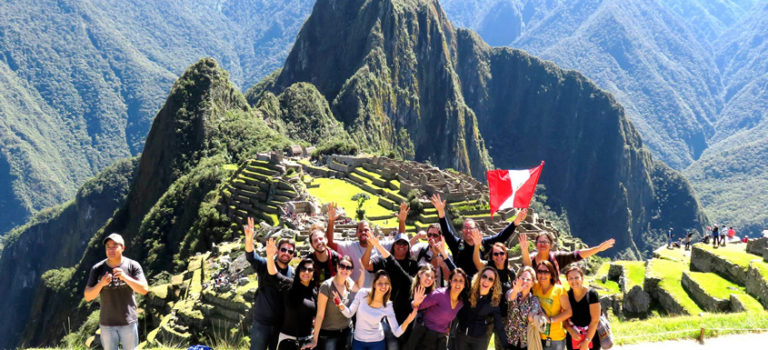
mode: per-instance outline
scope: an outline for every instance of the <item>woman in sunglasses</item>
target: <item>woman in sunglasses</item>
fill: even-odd
[[[534,318],[542,313],[538,298],[533,295],[532,288],[536,282],[536,274],[533,268],[529,266],[524,266],[519,272],[516,280],[514,281],[513,286],[506,294],[508,309],[506,325],[507,349],[516,350],[527,349],[528,345],[527,332],[529,325],[534,322]]]
[[[542,231],[536,236],[535,243],[536,251],[529,254],[527,234],[519,234],[519,242],[521,250],[521,254],[524,265],[534,267],[543,261],[548,261],[554,266],[555,270],[553,277],[555,283],[560,283],[559,277],[560,269],[568,265],[609,249],[614,246],[616,240],[612,238],[603,242],[599,245],[595,247],[577,250],[572,252],[558,251],[553,250],[555,240],[553,234],[546,231]]]
[[[420,350],[447,349],[448,332],[451,324],[464,304],[467,284],[468,279],[466,273],[460,268],[455,268],[451,273],[449,280],[449,287],[445,288],[438,288],[426,297],[422,302],[414,298],[413,306],[418,308],[423,314],[424,332],[420,336],[416,336],[416,329],[408,340],[404,350]]]
[[[274,238],[267,240],[266,249],[268,277],[267,282],[276,286],[280,292],[284,294],[283,303],[283,320],[278,338],[278,350],[297,350],[311,341],[313,326],[313,320],[316,313],[316,304],[317,294],[314,286],[314,265],[312,259],[304,258],[297,266],[298,271],[292,279],[278,273],[274,258],[278,250]]]
[[[538,283],[533,288],[533,293],[537,297],[546,317],[546,324],[541,335],[542,344],[544,350],[564,350],[566,334],[562,323],[573,315],[567,293],[562,285],[555,283],[555,266],[547,260],[543,260],[537,266],[536,271]]]
[[[508,266],[508,253],[506,247],[503,243],[497,242],[492,245],[488,261],[480,259],[480,248],[477,244],[474,249],[473,260],[478,270],[482,270],[484,267],[489,266],[494,268],[498,271],[502,295],[505,295],[512,288],[512,284],[515,279],[515,274]],[[507,305],[506,298],[502,298],[499,308],[501,311],[502,320],[506,323],[507,311]],[[498,336],[494,343],[496,350],[504,349],[504,343]],[[475,232],[475,239],[479,240],[479,232]]]
[[[416,316],[418,311],[415,306],[403,323],[398,324],[392,303],[389,299],[391,292],[391,284],[389,276],[384,270],[379,270],[374,276],[371,289],[365,288],[359,291],[348,308],[342,303],[337,304],[342,314],[348,318],[357,315],[355,325],[354,338],[352,346],[352,350],[382,350],[386,349],[385,335],[381,320],[386,317],[395,336],[401,336]],[[414,297],[414,303],[421,303],[424,299],[424,292],[422,288],[418,288]],[[334,291],[334,297],[340,298],[339,294]]]
[[[496,269],[490,266],[486,266],[473,276],[468,301],[458,314],[458,326],[456,330],[455,345],[457,349],[487,350],[493,329],[497,337],[502,345],[507,343],[504,327],[499,307],[502,297],[499,275]]]
[[[320,286],[317,301],[317,311],[314,325],[313,342],[305,347],[325,350],[348,349],[351,345],[351,320],[343,315],[337,306],[341,304],[349,305],[364,282],[365,273],[361,273],[358,281],[354,283],[350,276],[355,267],[351,258],[345,254],[337,263],[335,276],[323,282]],[[338,298],[334,296],[334,292],[338,294]]]

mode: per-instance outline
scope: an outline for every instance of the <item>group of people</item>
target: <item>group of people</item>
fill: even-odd
[[[723,224],[722,228],[717,225],[712,226],[707,226],[706,229],[707,233],[706,238],[711,237],[713,248],[717,248],[719,246],[725,246],[726,242],[733,240],[735,236],[736,232],[732,226],[727,228]],[[742,242],[746,242],[746,240],[741,240]]]
[[[253,252],[254,221],[250,219],[244,228],[246,256],[257,274],[259,285],[253,304],[253,325],[251,331],[251,349],[391,349],[487,349],[493,335],[497,349],[599,349],[599,342],[595,340],[597,324],[601,313],[598,295],[583,285],[583,270],[575,262],[611,248],[615,242],[611,239],[595,247],[571,252],[553,251],[554,236],[546,232],[538,234],[535,241],[536,252],[529,252],[527,235],[518,235],[524,266],[517,272],[510,270],[507,243],[526,214],[525,209],[501,232],[484,238],[473,219],[464,220],[461,235],[456,233],[446,213],[446,202],[435,194],[431,199],[440,221],[410,238],[405,232],[405,220],[410,209],[403,203],[397,215],[399,226],[394,239],[381,240],[372,233],[369,223],[361,220],[357,225],[355,241],[335,241],[333,224],[338,218],[336,204],[329,204],[327,227],[311,227],[309,240],[312,251],[300,260],[295,272],[289,264],[296,254],[296,243],[288,239],[267,239],[264,258]],[[562,267],[570,289],[559,281]]]

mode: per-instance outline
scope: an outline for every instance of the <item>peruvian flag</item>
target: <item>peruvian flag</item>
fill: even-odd
[[[545,163],[542,161],[540,165],[532,169],[516,170],[491,170],[487,172],[487,178],[490,194],[490,203],[491,217],[498,210],[513,208],[528,208],[540,176],[542,168]]]

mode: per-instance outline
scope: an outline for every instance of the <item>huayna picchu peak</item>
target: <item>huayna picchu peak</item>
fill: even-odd
[[[569,249],[596,245],[613,237],[617,245],[605,255],[632,258],[648,257],[670,226],[682,231],[701,227],[707,221],[690,186],[680,174],[652,158],[636,130],[614,98],[578,72],[564,70],[519,50],[490,47],[471,31],[454,28],[436,0],[319,0],[299,33],[283,67],[242,94],[214,59],[202,58],[177,79],[154,120],[124,200],[98,230],[78,233],[89,243],[80,256],[59,266],[48,266],[43,278],[30,279],[30,292],[19,296],[30,309],[0,316],[0,320],[21,325],[4,331],[2,346],[57,344],[67,332],[72,339],[93,333],[97,306],[80,301],[90,267],[104,258],[103,238],[114,231],[124,235],[130,257],[141,262],[154,289],[147,300],[144,324],[157,342],[173,341],[188,331],[202,341],[211,317],[228,326],[243,325],[242,309],[254,281],[247,278],[233,290],[217,291],[209,282],[233,259],[211,260],[211,253],[238,258],[245,216],[253,216],[286,236],[306,239],[306,232],[289,231],[291,218],[278,215],[299,206],[306,212],[317,213],[306,202],[344,202],[348,220],[359,210],[379,229],[394,224],[392,210],[403,201],[422,211],[409,220],[409,229],[424,228],[437,217],[427,198],[436,193],[449,197],[457,215],[476,218],[486,228],[498,228],[499,220],[510,219],[502,213],[495,219],[487,218],[487,188],[482,185],[487,169],[525,169],[546,161],[539,183],[546,192],[529,224],[551,227],[556,217],[560,230],[579,239],[563,243]],[[31,240],[34,231],[21,229],[5,249],[11,251]],[[0,268],[10,263],[5,253],[0,258]],[[365,153],[359,158],[332,153]],[[201,305],[183,300],[204,300]]]

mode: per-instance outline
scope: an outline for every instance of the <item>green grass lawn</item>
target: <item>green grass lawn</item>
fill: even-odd
[[[616,281],[608,280],[604,283],[600,280],[603,276],[607,276],[610,267],[610,263],[606,262],[601,265],[598,269],[594,276],[587,276],[586,279],[587,283],[592,286],[597,288],[600,295],[604,295],[619,294],[621,293],[619,284]]]
[[[354,217],[357,204],[351,197],[358,193],[367,193],[371,198],[365,202],[363,207],[366,211],[366,216],[376,216],[391,215],[396,214],[392,211],[379,205],[378,204],[378,196],[365,191],[349,182],[340,179],[320,178],[315,178],[313,183],[320,185],[315,188],[308,188],[308,192],[322,203],[337,202],[340,207],[344,208],[347,216]],[[386,221],[392,221],[397,226],[396,218]]]
[[[627,292],[636,285],[643,286],[645,278],[646,267],[644,261],[619,261],[618,264],[624,267],[627,280]]]
[[[690,259],[690,251],[686,251],[682,249],[677,248],[673,249],[668,249],[665,247],[661,247],[654,252],[654,257],[662,259],[670,260],[675,261],[684,261],[688,262]]]
[[[689,314],[694,315],[702,312],[701,308],[693,301],[683,288],[681,283],[682,275],[682,271],[689,271],[688,264],[661,259],[652,259],[648,265],[648,272],[650,276],[661,278],[661,281],[658,286],[663,289],[669,292],[672,296]]]
[[[728,299],[732,293],[737,296],[744,305],[747,311],[760,312],[765,312],[765,311],[761,304],[753,297],[746,293],[745,287],[737,285],[725,279],[714,273],[690,272],[689,275],[691,279],[698,283],[708,294],[716,298],[723,299]]]
[[[768,329],[768,312],[745,312],[743,313],[717,314],[704,313],[700,316],[660,317],[653,317],[648,319],[625,322],[612,321],[611,326],[615,344],[619,345],[660,341],[678,339],[693,339],[698,337],[701,328],[706,328],[705,337],[711,337],[719,335],[748,332],[749,329]]]
[[[722,257],[727,260],[740,266],[746,270],[751,265],[759,270],[764,279],[768,280],[768,263],[764,262],[761,257],[746,252],[746,245],[740,244],[731,244],[724,246],[726,247],[713,248],[709,245],[705,244],[698,244],[695,246]]]

